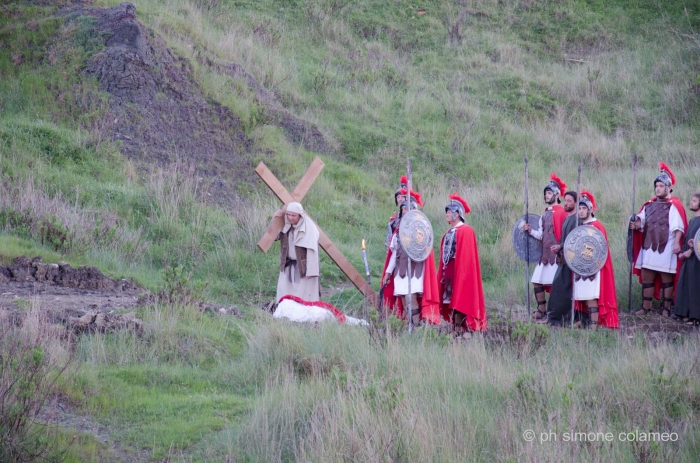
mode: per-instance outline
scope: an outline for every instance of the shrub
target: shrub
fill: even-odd
[[[31,311],[26,317],[21,328],[4,322],[0,326],[0,461],[9,462],[21,462],[38,460],[53,461],[62,461],[67,450],[58,444],[58,434],[45,426],[37,422],[37,415],[49,397],[57,392],[56,384],[59,377],[64,376],[70,364],[70,356],[65,355],[68,351],[55,344],[62,342],[43,316],[36,311]]]

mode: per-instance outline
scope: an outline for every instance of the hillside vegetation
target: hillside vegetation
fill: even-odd
[[[530,157],[529,211],[542,210],[542,188],[553,171],[575,189],[578,163],[582,165],[581,186],[594,193],[610,238],[621,308],[627,308],[626,222],[632,209],[632,156],[639,156],[635,208],[650,196],[659,160],[671,165],[679,182],[674,192],[685,204],[700,185],[700,3],[683,1],[477,0],[423,2],[358,0],[143,0],[134,3],[154,60],[147,65],[159,82],[148,99],[137,100],[106,86],[94,64],[109,56],[101,23],[85,9],[119,5],[115,0],[90,2],[0,1],[0,260],[6,263],[20,254],[95,266],[117,277],[128,277],[150,289],[187,288],[182,303],[146,305],[138,311],[149,327],[145,333],[83,337],[73,347],[77,369],[58,384],[61,396],[111,430],[110,440],[154,459],[242,461],[560,461],[565,458],[593,461],[691,461],[698,450],[698,431],[686,426],[698,416],[698,340],[695,333],[673,342],[662,336],[559,332],[494,324],[496,336],[454,345],[432,331],[367,341],[367,331],[277,325],[257,311],[275,293],[276,247],[266,256],[254,246],[279,203],[252,172],[262,159],[290,191],[317,154],[327,165],[303,201],[307,210],[357,269],[362,268],[360,241],[365,238],[375,287],[384,261],[384,226],[393,209],[393,192],[410,159],[416,189],[422,193],[437,237],[445,231],[443,209],[447,194],[457,190],[472,206],[467,220],[477,234],[489,314],[524,311],[524,266],[511,248],[511,226],[524,211],[524,156]],[[678,433],[681,441],[670,444],[529,444],[520,437],[524,429],[632,432],[636,429]],[[365,301],[325,255],[321,264],[325,299],[358,316]],[[143,457],[86,439],[74,445],[69,456],[76,461]],[[246,317],[236,321],[200,313],[187,303],[192,295],[242,307]],[[641,303],[639,285],[634,286],[633,305]]]

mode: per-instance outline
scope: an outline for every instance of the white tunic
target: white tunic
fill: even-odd
[[[669,235],[667,244],[662,253],[648,249],[641,249],[635,264],[635,268],[639,269],[643,268],[659,272],[675,274],[677,269],[677,255],[673,253],[673,245],[675,241],[674,235],[676,230],[685,231],[682,219],[676,207],[672,204],[669,210]],[[637,216],[641,220],[642,231],[645,225],[645,207]]]
[[[592,280],[583,279],[576,281],[576,277],[574,274],[574,285],[573,290],[574,300],[585,301],[599,299],[600,295],[600,270]],[[583,223],[587,225],[597,220],[594,218]]]
[[[409,294],[408,290],[409,272],[402,279],[397,272],[394,278],[394,296],[403,296]],[[392,239],[389,247],[392,252],[389,263],[385,272],[391,274],[396,267],[397,259],[396,260],[398,246],[401,244],[397,242],[398,233],[395,233]],[[423,293],[424,270],[421,275],[411,277],[410,286],[411,284],[411,294],[419,293]],[[414,263],[410,263],[411,268],[417,264]]]
[[[544,285],[551,285],[557,270],[560,267],[556,263],[551,265],[547,264],[538,263],[533,273],[531,281],[532,283],[536,283]],[[531,230],[530,235],[541,242],[543,233],[542,217],[539,218],[539,230]],[[552,210],[551,206],[545,210]]]

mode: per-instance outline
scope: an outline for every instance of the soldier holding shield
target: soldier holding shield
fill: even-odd
[[[607,249],[607,255],[601,269],[591,275],[583,276],[574,272],[574,279],[573,296],[576,301],[576,309],[589,315],[592,327],[605,326],[609,328],[619,328],[617,300],[613,266],[605,229],[601,222],[593,216],[597,209],[594,196],[586,190],[582,190],[580,194],[578,216],[583,225],[594,227],[602,234],[601,240],[604,240],[604,245]],[[590,250],[589,260],[598,261],[592,246],[586,250],[584,244],[584,253]],[[568,239],[565,245],[564,253],[572,254]],[[595,262],[595,269],[599,268]]]
[[[399,229],[392,236],[387,254],[384,272],[383,282],[385,289],[394,287],[389,291],[394,297],[394,303],[400,303],[401,309],[409,307],[408,298],[411,298],[412,313],[410,315],[413,326],[419,324],[422,319],[433,323],[439,323],[438,290],[432,245],[432,228],[430,228],[430,246],[426,250],[427,257],[423,254],[423,260],[412,259],[401,238],[402,228],[406,228],[406,234],[411,230],[417,230],[416,236],[408,237],[417,241],[421,241],[427,238],[420,227],[412,227],[410,223],[404,223],[407,217],[415,213],[417,204],[414,199],[421,197],[417,193],[411,192],[411,210],[407,211],[409,205],[407,201],[401,204]],[[385,300],[391,303],[391,296],[384,294]],[[427,217],[420,213],[423,218],[427,222]]]
[[[691,326],[700,326],[700,292],[696,286],[700,281],[700,191],[693,195],[689,208],[694,214],[688,225],[687,239],[679,256],[683,262],[678,280],[676,296],[675,315]]]
[[[563,223],[568,214],[560,204],[560,196],[566,193],[566,184],[553,172],[550,176],[550,181],[544,188],[544,199],[547,206],[539,221],[539,229],[534,231],[528,222],[521,229],[534,238],[542,241],[542,253],[538,264],[533,274],[531,281],[534,287],[534,292],[538,307],[532,316],[536,319],[542,319],[547,316],[545,290],[551,290],[551,286],[559,265],[556,252],[551,249],[560,243]]]

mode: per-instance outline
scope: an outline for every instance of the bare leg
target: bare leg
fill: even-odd
[[[642,290],[643,302],[642,307],[639,311],[635,312],[635,315],[643,315],[650,311],[652,307],[652,303],[654,292],[654,283],[657,272],[651,270],[645,269],[641,269],[642,283]]]
[[[546,309],[545,290],[544,285],[537,283],[533,283],[535,297],[537,302],[537,311],[533,313],[533,318],[538,319],[536,320],[543,319],[546,315]]]
[[[453,320],[455,332],[455,335],[458,336],[462,335],[466,330],[466,315],[458,311],[453,310]]]
[[[421,320],[421,310],[418,304],[417,293],[413,293],[410,297],[411,297],[411,305],[412,311],[411,316],[413,325],[415,326],[419,324]],[[408,301],[407,296],[403,295],[404,296],[400,296],[403,304],[404,310],[407,314],[408,308]]]
[[[598,329],[599,313],[598,299],[593,300],[586,301],[588,311],[590,318],[591,328]]]
[[[665,317],[670,317],[671,313],[671,305],[673,300],[674,294],[673,282],[675,275],[668,273],[660,273],[662,282],[661,289],[661,304],[662,306],[661,311],[661,315]]]

